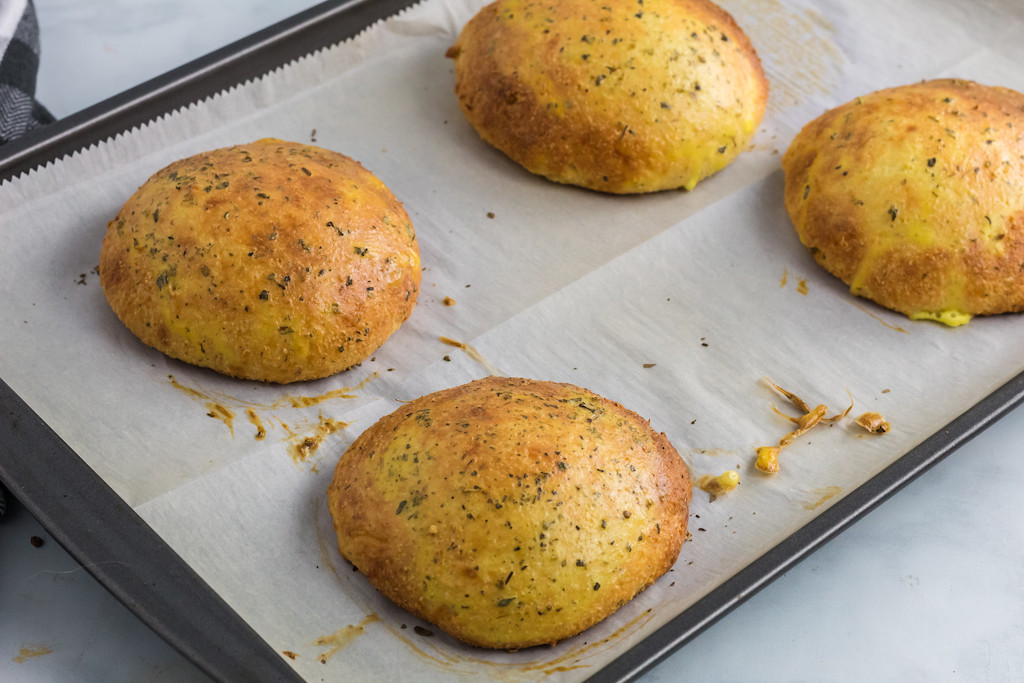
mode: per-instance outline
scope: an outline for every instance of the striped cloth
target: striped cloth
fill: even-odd
[[[39,64],[39,29],[32,0],[0,0],[0,145],[54,120],[51,114],[35,100],[36,81]]]
[[[34,99],[39,59],[39,30],[32,0],[0,0],[0,145],[54,120],[51,114]],[[5,514],[7,506],[4,485],[0,482],[0,519]]]

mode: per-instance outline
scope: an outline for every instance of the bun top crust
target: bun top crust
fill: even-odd
[[[688,469],[666,438],[636,414],[589,391],[568,384],[492,377],[417,398],[367,429],[340,459],[328,495],[341,554],[363,572],[379,591],[399,605],[467,643],[490,648],[513,649],[554,642],[575,635],[614,612],[673,565],[685,539],[691,486]]]
[[[941,79],[877,91],[832,109],[804,127],[784,154],[785,204],[801,240],[824,268],[849,285],[852,292],[916,319],[932,319],[952,325],[963,324],[973,316],[1024,310],[1024,95],[1012,90],[961,80]]]
[[[483,8],[464,28],[447,55],[455,60],[456,92],[462,112],[482,137],[528,170],[555,181],[612,193],[641,193],[682,187],[691,190],[699,181],[726,166],[751,141],[764,115],[768,87],[759,58],[747,37],[729,14],[708,0],[649,0],[639,3],[601,3],[585,0],[500,0]]]
[[[348,368],[369,356],[408,318],[416,302],[421,276],[419,250],[412,224],[401,204],[381,181],[355,161],[334,151],[266,138],[252,143],[210,151],[171,164],[142,184],[109,224],[100,253],[100,281],[111,308],[126,326],[145,343],[177,359],[240,378],[282,383],[321,378]]]

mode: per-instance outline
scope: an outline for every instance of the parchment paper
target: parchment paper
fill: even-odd
[[[933,77],[956,76],[1024,90],[1020,36],[1024,7],[1012,2],[865,1],[722,0],[757,47],[772,85],[769,111],[754,144],[732,165],[694,190],[621,198],[560,186],[530,175],[482,142],[458,111],[446,48],[483,1],[429,0],[354,39],[0,186],[0,220],[7,243],[0,255],[0,371],[4,380],[267,640],[307,678],[406,679],[580,680],[613,659],[1024,368],[1024,320],[1017,315],[976,320],[957,330],[909,320],[851,296],[843,285],[819,269],[799,244],[782,206],[781,153],[802,125],[826,109],[876,89]],[[714,501],[697,490],[691,510],[691,537],[673,570],[608,620],[557,647],[495,653],[462,646],[385,601],[337,553],[324,496],[335,462],[360,432],[404,400],[492,373],[573,382],[622,403],[666,433],[698,477],[737,468],[741,487]],[[165,164],[192,153],[269,136],[314,143],[359,159],[402,199],[417,229],[425,272],[420,301],[410,320],[371,359],[345,374],[298,386],[280,387],[237,381],[170,360],[138,343],[106,307],[95,270],[106,223],[138,185]],[[781,473],[767,477],[753,470],[753,449],[774,443],[792,427],[770,407],[790,408],[763,380],[765,376],[831,412],[878,410],[894,425],[890,433],[876,437],[847,422],[818,428],[783,452]],[[467,350],[444,344],[440,336],[470,344]]]

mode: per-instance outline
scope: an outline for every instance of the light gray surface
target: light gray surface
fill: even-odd
[[[1024,675],[1024,522],[1016,504],[1024,475],[1016,452],[1024,441],[1024,410],[1017,410],[666,661],[647,676],[650,681],[715,680],[742,681],[791,680],[1013,680]],[[202,680],[193,668],[105,592],[55,544],[21,508],[0,523],[0,680],[39,681]],[[244,0],[209,2],[37,1],[43,39],[39,97],[58,117],[67,115],[314,4],[308,1],[253,2]],[[29,542],[33,534],[47,541],[38,549]]]

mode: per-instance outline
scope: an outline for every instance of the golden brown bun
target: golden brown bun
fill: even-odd
[[[341,458],[328,494],[340,550],[388,599],[467,643],[490,648],[513,649],[554,642],[578,633],[613,613],[672,566],[686,537],[691,484],[687,468],[664,435],[654,432],[646,421],[620,405],[569,384],[492,377],[427,395],[405,405],[366,430]]]
[[[173,163],[144,182],[109,224],[101,249],[100,278],[108,302],[121,321],[145,343],[177,359],[241,378],[282,383],[326,377],[364,360],[406,321],[415,305],[421,277],[419,250],[410,220],[400,203],[379,179],[350,158],[326,149],[266,138],[249,144],[211,151]]]
[[[730,15],[708,0],[647,0],[643,3],[596,3],[585,0],[500,0],[483,8],[464,28],[447,55],[455,60],[456,92],[463,114],[484,139],[528,170],[555,181],[612,193],[640,193],[683,187],[691,190],[699,181],[726,166],[751,141],[764,115],[768,86],[760,61],[749,41]]]
[[[833,109],[807,125],[795,138],[783,158],[785,174],[785,204],[801,240],[824,268],[849,285],[852,292],[916,319],[933,319],[953,325],[965,323],[971,316],[1024,310],[1024,94],[962,80],[935,80],[875,92]]]

